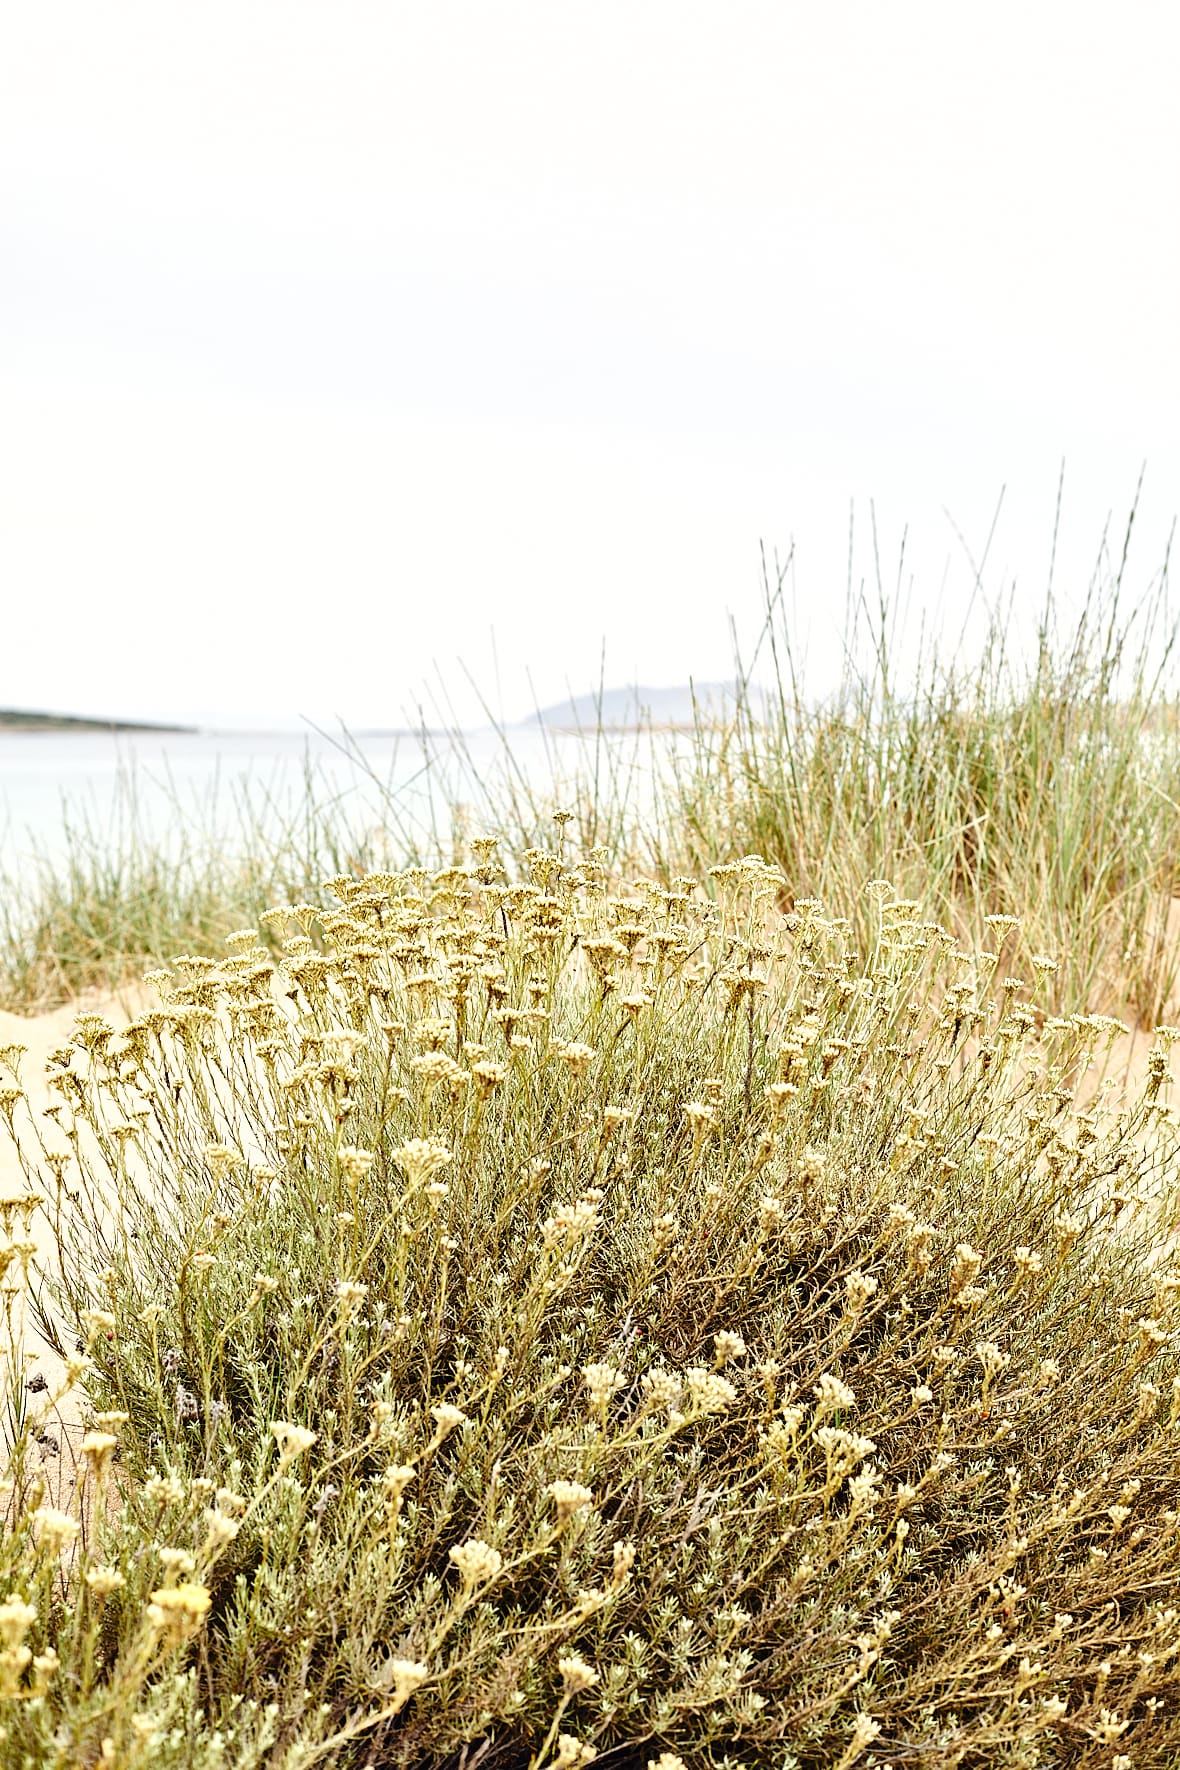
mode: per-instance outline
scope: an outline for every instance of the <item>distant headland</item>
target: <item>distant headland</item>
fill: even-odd
[[[731,681],[710,681],[664,688],[633,685],[583,694],[539,710],[521,724],[568,732],[671,730],[691,731],[702,723],[730,721],[740,707],[763,709],[766,692],[756,684]]]
[[[34,711],[0,708],[0,733],[4,732],[123,733],[152,733],[195,734],[198,728],[186,725],[74,716],[42,711]]]

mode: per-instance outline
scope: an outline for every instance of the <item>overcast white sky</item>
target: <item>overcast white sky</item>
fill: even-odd
[[[541,703],[593,684],[605,637],[608,681],[662,684],[729,673],[728,616],[756,628],[760,549],[796,548],[799,618],[823,677],[843,599],[850,504],[866,541],[872,499],[890,574],[908,524],[911,613],[960,610],[971,577],[947,514],[980,550],[1002,487],[1008,488],[987,578],[995,595],[1015,578],[1029,603],[1045,584],[1058,468],[1066,461],[1064,590],[1080,586],[1108,512],[1125,515],[1142,462],[1147,468],[1135,581],[1147,583],[1180,502],[1180,16],[1173,2],[1125,4],[631,0],[618,4],[206,0],[199,6],[58,0],[6,9],[0,53],[0,705],[293,724],[302,716],[395,724],[439,669],[464,717],[475,710],[458,659],[511,717]]]

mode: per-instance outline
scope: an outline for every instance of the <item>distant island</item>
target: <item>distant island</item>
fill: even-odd
[[[583,694],[539,710],[523,723],[561,731],[628,730],[657,728],[690,730],[700,721],[730,721],[744,703],[760,713],[764,710],[765,692],[759,685],[717,681],[683,686],[658,688],[636,685]]]
[[[195,734],[198,728],[184,725],[73,716],[41,711],[31,711],[0,708],[0,731],[26,732],[109,733],[148,733]]]

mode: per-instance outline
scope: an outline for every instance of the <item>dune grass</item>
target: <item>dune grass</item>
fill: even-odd
[[[844,641],[845,671],[836,694],[817,702],[795,653],[782,573],[767,585],[765,621],[754,660],[772,687],[755,689],[748,666],[746,699],[728,730],[700,726],[693,764],[676,772],[677,793],[661,822],[671,864],[704,867],[744,849],[768,856],[783,869],[793,894],[818,896],[865,935],[863,886],[885,873],[906,893],[940,905],[965,939],[985,949],[1003,938],[997,918],[1019,917],[1021,935],[1006,950],[1018,972],[1039,952],[1059,959],[1055,1002],[1107,1009],[1151,1025],[1173,998],[1178,979],[1174,898],[1180,886],[1180,706],[1176,695],[1174,622],[1168,611],[1166,568],[1136,601],[1125,593],[1118,573],[1096,577],[1080,616],[1068,622],[1052,594],[1042,606],[1034,646],[1013,648],[1011,607],[996,607],[987,618],[970,664],[928,646],[902,668],[892,654],[896,612],[887,599],[851,605]]]

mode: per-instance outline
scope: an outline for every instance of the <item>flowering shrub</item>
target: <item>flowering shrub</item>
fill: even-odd
[[[0,1758],[5,1764],[474,1766],[677,1765],[1165,1766],[1180,1753],[1180,1389],[1167,1187],[1177,1130],[1166,1097],[1172,1029],[1160,1028],[1140,1100],[1093,1087],[1093,1064],[1118,1023],[1038,1007],[1053,961],[1037,961],[1031,990],[993,954],[960,952],[951,934],[874,881],[867,952],[811,901],[780,910],[784,880],[753,858],[714,869],[711,897],[694,882],[611,884],[599,852],[577,863],[533,850],[524,882],[507,881],[489,840],[466,867],[334,879],[335,913],[298,905],[265,916],[283,958],[244,930],[221,961],[183,957],[154,978],[161,1002],[121,1033],[89,1015],[50,1067],[56,1105],[33,1122],[9,1047],[0,1104],[25,1156],[28,1194],[5,1207],[11,1441],[0,1569]],[[49,1502],[51,1455],[76,1419],[79,1479]],[[25,1307],[57,1349],[52,1378],[27,1379]],[[38,1280],[28,1228],[34,1208],[49,1213],[57,1265]]]

